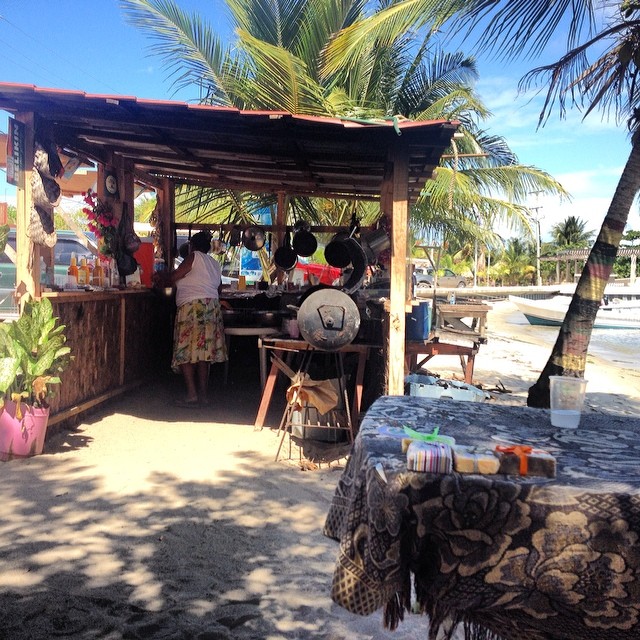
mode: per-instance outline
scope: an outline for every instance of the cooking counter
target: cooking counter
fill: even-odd
[[[54,313],[66,327],[67,343],[74,357],[70,365],[61,376],[62,383],[52,401],[50,424],[62,422],[145,380],[170,362],[172,300],[148,288],[132,288],[120,290],[52,292],[42,294],[51,300]]]

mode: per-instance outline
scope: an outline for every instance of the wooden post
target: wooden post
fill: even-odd
[[[175,253],[178,247],[174,247],[173,225],[175,221],[175,193],[174,184],[169,178],[163,179],[161,189],[157,191],[158,207],[158,222],[161,226],[162,235],[160,241],[163,251],[166,268],[170,272],[173,268]]]
[[[27,230],[29,222],[32,203],[31,184],[31,173],[33,169],[34,149],[34,116],[32,112],[16,114],[16,120],[25,124],[25,147],[24,188],[17,188],[16,193],[17,197],[16,242],[16,295],[19,301],[20,311],[22,311],[24,304],[24,295],[28,294],[32,297],[40,296],[39,275],[39,253],[34,250],[34,246],[27,235]]]
[[[278,196],[276,214],[276,219],[275,224],[278,229],[284,228],[286,224],[288,202],[288,198],[284,192],[278,192]],[[275,255],[276,248],[283,246],[285,234],[287,232],[279,231],[277,233],[272,235],[272,243],[271,247],[272,255]],[[283,282],[284,276],[282,270],[279,269],[276,271],[278,283]],[[275,235],[275,244],[274,241],[273,235]]]
[[[392,188],[390,290],[389,319],[389,337],[387,367],[387,383],[389,395],[404,395],[405,335],[405,321],[407,273],[406,263],[408,222],[408,165],[406,145],[399,138],[392,150]]]

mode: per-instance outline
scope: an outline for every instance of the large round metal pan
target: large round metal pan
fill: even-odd
[[[300,307],[297,313],[297,319],[300,332],[307,342],[317,349],[328,351],[337,350],[353,341],[357,334],[360,326],[360,314],[356,304],[345,292],[331,287],[316,291],[307,297]]]

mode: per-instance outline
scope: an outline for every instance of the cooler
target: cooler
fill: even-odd
[[[418,305],[414,305],[412,312],[406,314],[406,327],[405,331],[407,340],[414,341],[423,341],[429,338],[431,321],[431,301],[421,301]]]

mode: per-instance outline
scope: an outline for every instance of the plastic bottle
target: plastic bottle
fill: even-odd
[[[449,304],[455,304],[456,302],[456,297],[454,292],[452,292],[449,294],[449,298],[448,300]]]
[[[75,252],[72,252],[70,260],[70,265],[67,272],[68,276],[74,279],[77,286],[78,281],[78,277],[79,273],[77,264],[77,260]]]
[[[96,259],[95,267],[94,267],[92,275],[92,285],[99,287],[104,287],[104,270],[102,265],[99,259]]]
[[[90,282],[90,274],[86,259],[85,257],[82,257],[80,267],[78,267],[78,274],[77,278],[79,286],[87,286]]]

